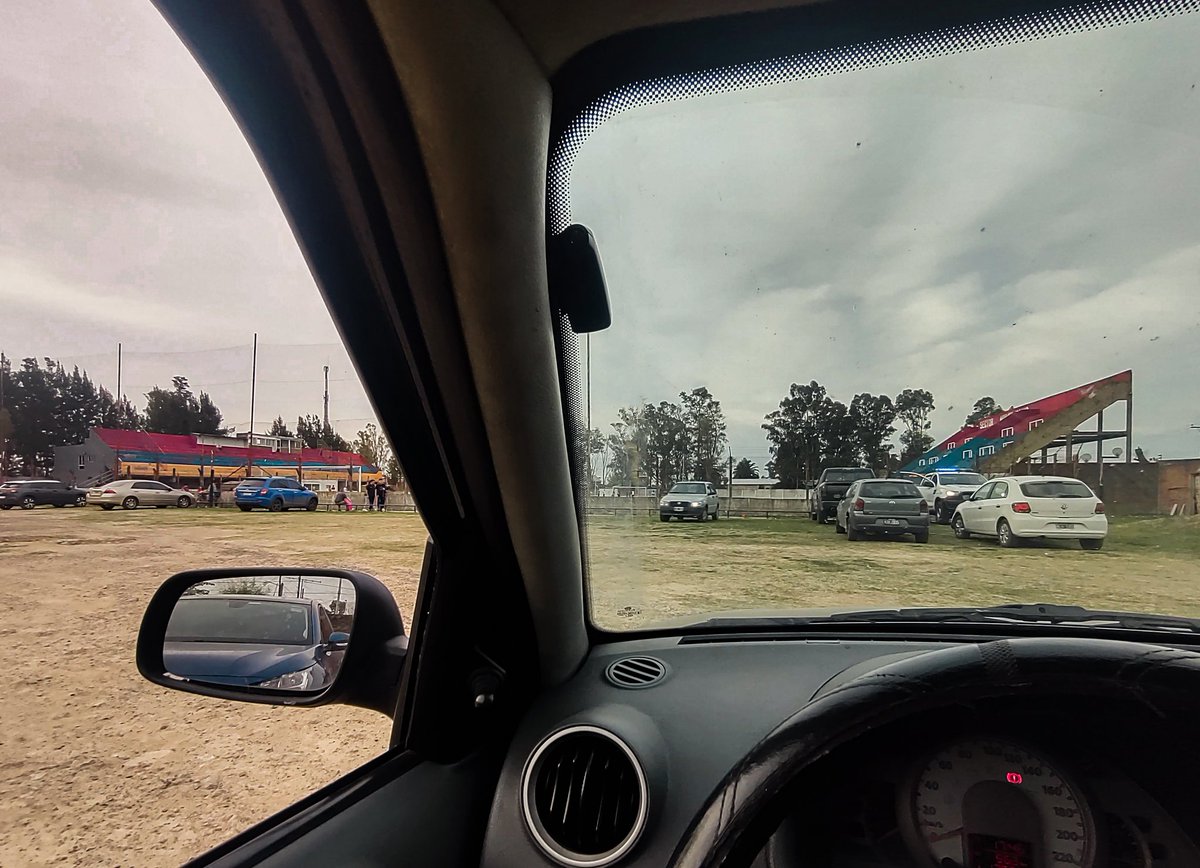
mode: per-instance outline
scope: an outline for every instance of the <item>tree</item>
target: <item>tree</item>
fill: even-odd
[[[981,420],[998,412],[1002,409],[991,396],[981,398],[975,402],[973,409],[968,415],[965,420],[964,425],[970,426],[978,424]]]
[[[896,410],[890,398],[885,395],[874,396],[868,393],[859,393],[852,399],[848,412],[856,456],[866,465],[881,471],[892,464],[891,444],[886,442],[895,432]]]
[[[722,482],[726,439],[726,425],[720,404],[706,387],[701,387],[680,394],[687,452],[687,465],[690,477],[717,484]]]
[[[268,436],[287,437],[294,437],[295,435],[289,430],[281,416],[277,416],[273,422],[268,432]]]
[[[934,401],[931,393],[921,389],[904,389],[896,398],[894,402],[897,418],[906,426],[899,439],[902,449],[898,462],[905,464],[918,457],[928,450],[934,441],[928,433],[930,426],[928,417],[934,408]]]
[[[747,458],[742,458],[737,463],[734,469],[733,476],[734,479],[756,479],[760,478],[759,470],[753,461]]]
[[[358,432],[350,450],[360,454],[365,462],[383,470],[392,454],[387,440],[374,423],[369,423]]]
[[[222,425],[222,414],[206,393],[201,392],[198,398],[193,394],[186,378],[181,376],[172,378],[172,388],[168,390],[156,387],[146,394],[147,401],[145,423],[148,430],[162,433],[181,434],[197,433],[218,435],[228,433]]]
[[[762,427],[770,444],[771,460],[766,467],[770,476],[782,480],[783,487],[798,488],[814,477],[813,469],[820,463],[822,452],[821,436],[822,430],[821,411],[828,398],[825,388],[814,380],[806,385],[791,384],[788,395],[780,402],[779,408],[766,416]]]
[[[346,452],[351,451],[350,444],[342,437],[333,430],[332,426],[325,425],[317,414],[310,415],[298,417],[296,432],[295,436],[300,437],[306,447],[316,449],[325,449]]]

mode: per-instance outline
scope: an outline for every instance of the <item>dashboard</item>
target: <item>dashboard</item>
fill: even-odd
[[[779,815],[768,818],[754,868],[1035,868],[1073,864],[1087,868],[1181,868],[1200,865],[1200,753],[1181,723],[1135,702],[1075,696],[1027,701],[1016,695],[999,700],[967,702],[885,724],[817,761],[778,799]],[[491,812],[481,865],[561,867],[666,866],[690,824],[722,779],[759,741],[810,700],[886,663],[950,646],[949,642],[790,638],[773,641],[672,636],[598,646],[573,680],[541,698],[511,742]]]

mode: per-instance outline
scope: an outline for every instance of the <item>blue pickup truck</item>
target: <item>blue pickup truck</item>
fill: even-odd
[[[305,488],[297,480],[286,477],[270,477],[265,479],[253,479],[242,481],[234,491],[234,501],[239,509],[247,512],[255,508],[262,508],[274,512],[279,512],[291,509],[304,509],[308,511],[316,511],[318,504],[317,494]]]

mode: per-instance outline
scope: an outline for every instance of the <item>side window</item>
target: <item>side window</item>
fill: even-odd
[[[171,490],[170,486],[160,483],[151,483],[148,487],[161,492],[165,492]]]
[[[268,488],[274,489],[278,489],[284,487],[283,480],[271,479],[268,484]]]
[[[320,641],[324,643],[328,642],[333,630],[332,624],[327,611],[324,606],[318,606],[318,614],[320,630]]]
[[[974,499],[981,500],[990,499],[992,495],[992,492],[995,487],[995,483],[989,483],[977,491]]]
[[[996,499],[1006,498],[1008,493],[1008,485],[1004,481],[995,483],[991,494],[991,498]]]
[[[132,485],[132,489],[137,490],[146,490],[154,488],[153,484],[145,482],[136,482]]]

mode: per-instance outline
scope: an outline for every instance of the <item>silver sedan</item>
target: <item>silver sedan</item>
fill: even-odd
[[[172,487],[164,483],[150,480],[123,479],[89,489],[87,495],[87,504],[98,506],[105,510],[110,510],[118,506],[124,509],[135,509],[141,506],[189,508],[195,501],[195,495],[190,492]]]
[[[838,533],[845,533],[850,541],[858,540],[866,535],[891,536],[911,534],[919,544],[928,542],[930,521],[929,506],[919,490],[912,482],[902,479],[869,479],[856,481],[850,488],[836,509],[836,529]]]

